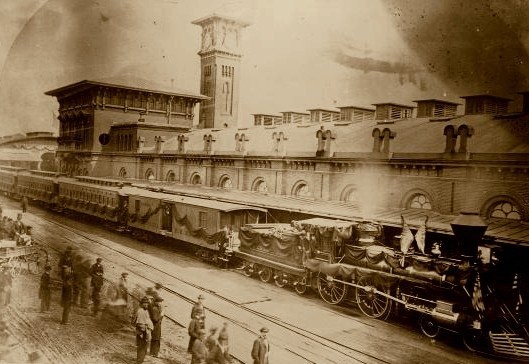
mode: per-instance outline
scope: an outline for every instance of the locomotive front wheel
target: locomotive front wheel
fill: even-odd
[[[463,339],[463,343],[468,350],[473,352],[478,351],[483,351],[486,346],[486,344],[482,330],[468,329],[462,333]]]
[[[423,334],[430,338],[434,338],[438,336],[440,329],[438,324],[437,323],[430,315],[425,314],[421,316],[419,323],[421,330]]]
[[[285,277],[282,272],[278,271],[274,272],[274,282],[278,287],[282,288],[288,283],[285,278]]]
[[[272,271],[269,267],[263,266],[259,266],[258,269],[258,274],[261,281],[266,283],[270,282],[270,281],[272,277]]]
[[[307,289],[307,284],[306,279],[304,276],[303,278],[295,283],[294,286],[296,293],[300,295],[304,295],[306,293]]]
[[[347,294],[347,286],[343,283],[334,280],[332,276],[328,276],[325,274],[319,273],[317,282],[319,294],[324,301],[330,304],[337,304],[341,303]]]
[[[360,309],[366,316],[374,318],[386,319],[390,314],[392,306],[392,301],[388,298],[376,293],[376,291],[380,291],[389,295],[391,289],[385,288],[375,283],[372,277],[368,276],[364,276],[358,280],[357,284],[364,287],[356,287],[356,301]]]

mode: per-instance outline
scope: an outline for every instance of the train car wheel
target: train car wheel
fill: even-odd
[[[392,301],[388,298],[378,294],[374,291],[377,290],[389,294],[390,292],[389,288],[381,287],[374,282],[372,277],[368,276],[365,276],[360,278],[357,284],[364,287],[356,288],[356,301],[361,311],[367,316],[374,318],[386,319],[391,311],[392,305]]]
[[[285,275],[281,272],[280,271],[276,271],[275,273],[274,271],[274,282],[278,287],[283,288],[288,282],[286,279]]]
[[[266,283],[271,281],[272,276],[272,271],[269,267],[263,266],[259,266],[258,269],[258,274],[261,281]]]
[[[296,293],[300,295],[304,295],[307,291],[307,284],[306,277],[303,277],[303,278],[295,283],[294,286]]]
[[[484,336],[481,330],[469,329],[462,333],[463,343],[468,350],[474,352],[483,350],[486,345],[485,344]]]
[[[243,268],[243,272],[245,276],[250,277],[251,277],[254,271],[252,264],[245,264]]]
[[[347,294],[347,286],[340,282],[335,281],[332,276],[328,276],[324,274],[320,273],[317,280],[318,290],[321,297],[324,301],[330,304],[337,304],[341,303]]]
[[[423,314],[420,319],[419,322],[420,327],[423,334],[430,338],[434,338],[438,336],[440,330],[439,326],[435,320],[429,315],[425,314]]]

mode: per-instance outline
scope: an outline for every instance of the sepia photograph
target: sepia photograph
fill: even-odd
[[[0,68],[0,363],[56,364],[406,364],[529,363],[529,155],[529,0],[0,0]]]

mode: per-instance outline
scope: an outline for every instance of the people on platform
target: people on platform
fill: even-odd
[[[21,201],[21,208],[23,213],[26,213],[27,211],[28,204],[28,200],[26,196],[24,196]]]
[[[268,328],[264,327],[260,331],[261,335],[254,341],[251,353],[251,356],[253,360],[253,364],[269,364],[268,355],[269,357],[270,347],[267,335],[269,331]]]
[[[39,297],[41,301],[41,307],[40,312],[46,312],[50,310],[51,298],[51,278],[50,274],[51,270],[51,266],[45,265],[44,272],[41,276],[40,280],[39,293]]]
[[[196,339],[193,343],[192,350],[191,348],[192,357],[191,364],[205,364],[208,357],[208,351],[205,342],[206,333],[204,329],[198,330],[198,335]]]
[[[148,344],[151,339],[151,332],[153,328],[153,324],[150,318],[149,311],[148,312],[149,303],[148,299],[144,297],[141,301],[141,305],[138,309],[135,316],[136,316],[135,322],[136,332],[137,358],[136,363],[139,364],[143,363],[147,350]]]
[[[62,287],[61,304],[63,308],[61,324],[65,325],[69,323],[69,315],[71,308],[73,293],[73,275],[71,271],[64,272],[62,283]]]
[[[104,281],[103,277],[104,271],[102,264],[102,258],[97,258],[95,264],[93,264],[90,270],[91,282],[93,310],[93,315],[96,316],[99,311],[101,302],[101,292],[103,285]]]
[[[226,364],[231,362],[231,357],[229,353],[229,349],[228,347],[227,340],[219,338],[215,344],[210,350],[208,356],[208,364]]]
[[[150,310],[150,317],[153,324],[152,336],[150,350],[150,355],[154,357],[158,357],[160,348],[162,329],[162,321],[164,317],[163,301],[163,297],[155,297],[153,305]]]
[[[62,279],[64,280],[64,277],[67,271],[72,272],[73,270],[73,250],[71,246],[68,246],[63,254],[59,260],[58,266],[61,278]]]
[[[201,328],[205,329],[205,318],[206,318],[204,305],[205,297],[202,293],[198,297],[197,301],[193,307],[191,313],[191,318],[195,317],[193,316],[198,316],[198,317],[201,322]]]
[[[218,335],[217,337],[218,331],[218,327],[214,326],[209,329],[209,334],[206,339],[205,344],[209,352],[210,351],[211,351],[217,343],[218,341]]]
[[[195,314],[191,320],[188,327],[188,333],[190,337],[188,347],[188,352],[191,353],[192,351],[193,345],[195,341],[199,336],[201,328],[201,321],[198,313],[195,313]]]

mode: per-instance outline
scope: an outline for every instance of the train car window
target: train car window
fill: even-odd
[[[202,211],[199,211],[199,227],[202,228],[206,228],[207,226],[207,216],[206,212]]]

